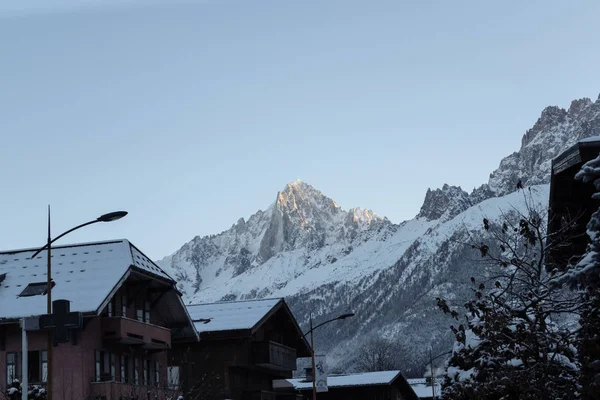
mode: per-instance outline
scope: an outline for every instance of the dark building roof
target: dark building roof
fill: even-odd
[[[289,331],[293,332],[298,343],[298,357],[310,357],[310,346],[306,340],[293,314],[282,297],[273,299],[268,299],[237,301],[226,301],[222,302],[188,305],[187,308],[196,329],[200,336],[201,340],[220,339],[232,337],[251,336],[264,324],[272,318],[277,318],[282,328],[286,326]]]

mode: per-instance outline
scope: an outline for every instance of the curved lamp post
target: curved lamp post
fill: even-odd
[[[51,268],[51,245],[57,240],[74,231],[89,225],[101,222],[110,222],[115,221],[124,217],[128,214],[126,211],[118,211],[104,214],[94,220],[92,220],[74,227],[57,236],[57,237],[51,240],[50,217],[50,206],[48,206],[48,230],[47,243],[34,254],[31,258],[35,258],[41,251],[47,249],[47,313],[52,314],[52,304],[51,291],[52,287]],[[47,372],[47,384],[46,391],[48,400],[52,400],[52,349],[53,345],[51,332],[48,332],[48,338],[47,361],[48,365]],[[27,387],[23,390],[27,391]]]
[[[312,316],[311,312],[310,319],[310,330],[303,334],[305,338],[310,332],[311,338],[311,347],[312,369],[313,377],[312,381],[313,391],[313,400],[316,400],[316,392],[315,369],[315,360],[314,341],[313,332],[318,328],[324,325],[338,320],[342,320],[351,317],[355,315],[354,313],[347,313],[331,319],[317,325],[317,326],[313,327]]]

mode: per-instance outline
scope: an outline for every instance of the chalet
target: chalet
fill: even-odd
[[[292,313],[283,299],[268,299],[264,300],[240,301],[189,305],[188,310],[201,340],[174,344],[172,352],[172,362],[178,370],[176,374],[185,398],[197,398],[199,393],[203,393],[203,398],[245,400],[258,400],[295,399],[295,394],[290,397],[286,394],[279,396],[273,391],[273,379],[291,378],[296,366],[296,357],[310,357],[311,350]]]
[[[328,392],[319,392],[317,397],[321,400],[418,400],[419,398],[415,393],[411,386],[403,376],[400,371],[381,371],[379,372],[373,372],[339,375],[330,375],[327,379]],[[312,399],[312,380],[309,375],[307,378],[276,380],[273,384],[278,393],[284,393],[297,392],[301,393],[303,399],[308,400]]]
[[[586,226],[592,215],[600,205],[598,200],[592,199],[595,189],[593,183],[586,183],[575,179],[575,175],[579,172],[583,164],[597,157],[600,152],[600,136],[583,139],[555,158],[552,163],[548,223],[548,233],[555,236],[560,232],[564,239],[569,241],[568,251],[564,251],[565,247],[557,248],[550,252],[547,259],[548,266],[554,265],[558,267],[566,265],[568,261],[575,262],[585,253],[589,239],[586,233]],[[563,227],[570,226],[568,230]]]
[[[52,395],[53,399],[70,400],[91,398],[104,400],[145,398],[164,399],[174,395],[167,386],[168,350],[178,342],[197,339],[197,335],[173,279],[126,239],[52,247],[52,299],[63,299],[72,312],[80,313],[81,328],[69,332],[69,341],[65,343],[54,343],[52,354]],[[32,260],[35,249],[0,252],[0,388],[3,392],[13,380],[22,378],[21,357],[22,344],[19,320],[24,317],[39,316],[47,313],[47,252],[43,252]],[[48,331],[28,331],[28,381],[32,384],[45,384],[49,367],[47,353]],[[55,304],[53,314],[58,313]]]

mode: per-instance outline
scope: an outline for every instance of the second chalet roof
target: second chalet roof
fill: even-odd
[[[110,241],[59,246],[52,246],[52,279],[55,284],[52,289],[52,298],[70,300],[72,311],[87,312],[96,312],[120,280],[131,267],[173,283],[175,281],[126,239]],[[0,252],[0,293],[0,319],[10,319],[45,314],[47,310],[47,300],[45,295],[22,296],[29,285],[45,288],[47,280],[47,254],[45,250],[33,259],[31,257],[37,249],[26,249]]]
[[[187,306],[188,312],[193,321],[198,333],[241,330],[251,330],[261,322],[283,299],[266,299],[261,300],[236,301],[189,305]]]
[[[338,387],[363,386],[390,385],[399,377],[401,376],[401,372],[397,370],[393,371],[387,371],[360,373],[341,375],[330,375],[327,379],[327,386],[331,388]],[[285,379],[275,380],[273,383],[275,388],[281,388],[292,387],[297,390],[307,390],[312,389],[312,381],[309,381],[303,378],[297,379]]]

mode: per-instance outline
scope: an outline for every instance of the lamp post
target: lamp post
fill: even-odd
[[[451,354],[453,352],[451,351],[446,352],[436,355],[438,356],[432,357],[432,348],[430,348],[430,362],[431,376],[432,396],[432,400],[435,400],[435,379],[433,365],[433,361],[445,355]]]
[[[48,206],[48,220],[47,243],[34,254],[31,259],[35,258],[43,250],[47,249],[47,288],[46,292],[47,298],[47,313],[52,314],[52,304],[51,291],[52,287],[51,268],[51,246],[55,241],[76,230],[95,223],[102,222],[111,222],[122,218],[128,214],[126,211],[118,211],[104,214],[94,220],[89,221],[74,227],[57,236],[56,238],[51,239],[50,206]],[[47,382],[46,391],[48,400],[52,400],[52,350],[53,346],[52,339],[52,333],[48,331],[47,366]],[[22,357],[26,357],[25,352]]]
[[[331,319],[317,325],[317,326],[313,327],[312,314],[311,312],[310,317],[310,330],[303,334],[305,338],[310,332],[311,338],[311,353],[312,369],[313,377],[312,381],[313,393],[313,400],[316,400],[316,396],[315,365],[314,337],[313,332],[318,328],[324,325],[334,321],[341,320],[352,317],[356,314],[352,313],[347,313]]]

